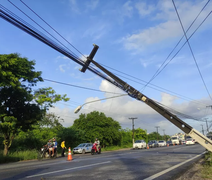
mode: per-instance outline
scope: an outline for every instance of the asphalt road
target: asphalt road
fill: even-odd
[[[67,161],[67,157],[52,159],[41,161],[32,161],[12,163],[0,165],[0,179],[8,180],[29,179],[27,180],[56,179],[78,180],[91,179],[112,180],[121,179],[132,180],[130,179],[148,180],[155,179],[160,180],[164,180],[168,179],[172,180],[176,178],[191,165],[192,162],[202,157],[201,153],[204,153],[204,148],[198,144],[190,146],[181,145],[166,147],[154,148],[142,150],[127,150],[108,152],[104,152],[99,155],[93,155],[89,154],[81,155],[73,155],[73,161]]]

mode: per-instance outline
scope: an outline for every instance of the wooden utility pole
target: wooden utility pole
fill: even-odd
[[[157,129],[157,141],[158,139],[158,130],[159,126],[154,127]]]
[[[165,130],[166,129],[163,129],[164,135],[164,139],[166,142]]]
[[[132,137],[133,141],[133,145],[134,143],[134,119],[137,119],[137,117],[135,118],[128,118],[132,120],[132,129],[133,135]]]
[[[202,133],[204,136],[204,131],[203,126],[201,123],[202,129]]]

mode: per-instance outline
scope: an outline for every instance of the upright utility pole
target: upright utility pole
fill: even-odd
[[[203,126],[201,123],[202,129],[202,133],[204,136],[204,131]]]
[[[157,129],[157,141],[158,139],[158,130],[159,126],[154,127]]]
[[[210,125],[210,127],[208,127],[208,124],[206,119],[207,132],[209,133],[210,127],[212,126]],[[206,106],[206,109],[207,107],[211,108],[212,111],[212,105],[209,106]],[[207,119],[208,119],[208,118]]]
[[[132,127],[133,135],[132,140],[133,138],[133,145],[134,143],[134,119],[137,119],[137,117],[135,118],[128,118],[132,120]]]
[[[164,135],[164,139],[166,142],[165,130],[166,129],[163,129]]]
[[[209,129],[207,119],[209,118],[205,118],[206,121],[207,133],[209,133]]]

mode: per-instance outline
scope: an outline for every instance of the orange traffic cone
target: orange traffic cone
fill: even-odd
[[[148,143],[147,145],[147,149],[149,149]]]
[[[169,144],[167,144],[167,147],[169,147]]]
[[[69,147],[68,153],[68,157],[67,160],[70,161],[72,160],[71,148]]]

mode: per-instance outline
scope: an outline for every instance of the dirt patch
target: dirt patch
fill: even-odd
[[[183,174],[181,174],[183,175],[175,180],[211,180],[211,178],[207,179],[209,178],[204,178],[202,174],[204,168],[203,163],[204,165],[204,159],[200,159],[198,162],[194,163],[194,165]]]

